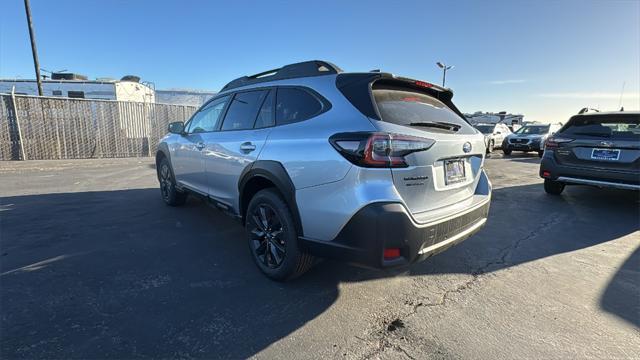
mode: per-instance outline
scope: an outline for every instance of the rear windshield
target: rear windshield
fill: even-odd
[[[516,134],[527,135],[543,135],[548,133],[549,131],[550,126],[548,125],[537,125],[533,126],[525,126],[515,131]]]
[[[603,138],[623,140],[640,140],[640,115],[629,114],[631,115],[600,115],[578,116],[572,118],[561,133],[566,136],[590,138]]]
[[[476,125],[475,128],[484,134],[492,134],[494,129],[494,126],[492,125]]]
[[[443,103],[433,97],[420,93],[410,91],[390,89],[373,89],[373,93],[382,121],[400,125],[411,126],[420,126],[420,123],[427,123],[440,122],[448,124],[453,124],[459,128],[468,125],[465,121]],[[446,131],[446,129],[428,128],[428,131]]]

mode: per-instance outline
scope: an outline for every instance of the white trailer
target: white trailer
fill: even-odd
[[[151,87],[141,83],[133,81],[113,80],[42,80],[43,96],[111,100],[139,102],[151,103],[155,103],[155,91]],[[18,79],[0,79],[0,93],[12,93],[26,95],[38,95],[37,84],[36,80]]]

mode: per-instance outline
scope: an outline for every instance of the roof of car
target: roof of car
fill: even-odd
[[[275,69],[269,70],[256,74],[248,76],[243,76],[231,81],[222,88],[221,92],[236,88],[242,87],[255,84],[280,80],[304,77],[321,76],[323,75],[338,74],[343,71],[339,67],[327,61],[317,60],[312,60],[288,65]]]
[[[220,94],[229,90],[257,84],[289,79],[342,74],[351,76],[352,79],[361,76],[375,76],[379,78],[383,78],[392,79],[414,83],[431,88],[436,91],[452,93],[451,89],[439,86],[435,84],[418,80],[397,76],[393,74],[374,70],[370,72],[345,72],[338,66],[328,61],[320,60],[312,60],[286,65],[276,69],[264,71],[260,73],[252,75],[240,77],[231,81],[224,86],[220,92]]]
[[[640,111],[608,111],[606,112],[587,112],[582,114],[574,115],[575,116],[593,116],[614,115],[640,115]]]

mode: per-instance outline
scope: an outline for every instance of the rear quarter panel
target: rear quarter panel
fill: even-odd
[[[332,147],[328,140],[331,135],[341,132],[356,131],[371,131],[375,130],[367,118],[354,108],[342,95],[335,86],[335,76],[324,76],[312,78],[294,79],[287,81],[281,81],[276,85],[292,85],[308,87],[314,90],[327,99],[331,104],[331,109],[311,119],[291,124],[274,127],[270,134],[260,156],[260,160],[272,160],[279,161],[284,166],[296,189],[300,189],[338,181],[344,178],[352,165]]]

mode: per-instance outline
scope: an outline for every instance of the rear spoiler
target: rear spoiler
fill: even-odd
[[[415,91],[421,92],[438,99],[469,124],[469,122],[456,106],[452,102],[453,93],[451,89],[442,87],[428,82],[402,77],[397,77],[389,73],[376,73],[342,73],[337,75],[336,82],[336,86],[351,103],[361,112],[368,117],[381,121],[381,117],[376,106],[373,98],[372,89],[374,83],[379,84],[409,88]]]

